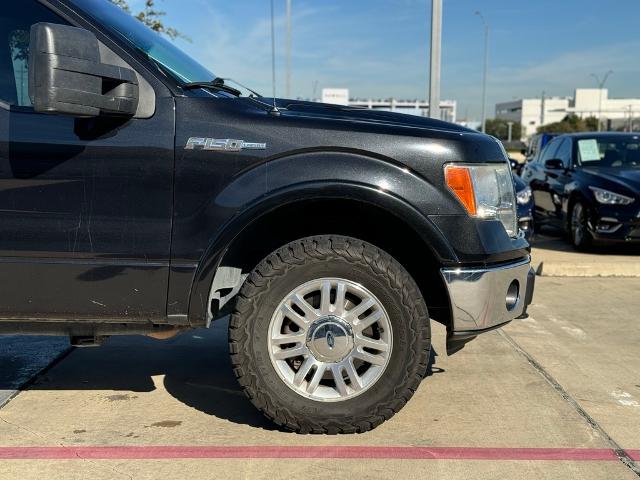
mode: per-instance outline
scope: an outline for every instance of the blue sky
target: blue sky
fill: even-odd
[[[474,11],[481,10],[491,27],[488,111],[492,117],[496,102],[524,96],[539,96],[543,90],[549,95],[571,95],[575,87],[593,87],[595,82],[590,73],[602,74],[610,69],[614,71],[607,84],[612,97],[640,97],[640,0],[444,0],[443,22],[442,97],[458,100],[459,116],[479,117],[480,107],[483,49],[483,26]],[[311,97],[314,81],[318,81],[318,93],[322,87],[349,87],[352,96],[383,98],[426,98],[428,83],[430,0],[293,0],[293,97]],[[193,42],[177,41],[179,46],[220,76],[234,78],[266,94],[271,93],[269,0],[157,0],[158,6],[167,12],[166,22],[190,36]],[[276,23],[278,96],[284,95],[285,71],[285,0],[276,0]],[[144,0],[129,0],[135,11]]]

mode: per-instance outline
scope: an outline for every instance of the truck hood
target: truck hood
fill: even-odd
[[[405,166],[426,178],[438,179],[443,176],[443,164],[453,162],[481,163],[506,161],[504,151],[497,141],[489,136],[454,124],[417,116],[357,108],[292,100],[276,100],[279,115],[270,115],[273,100],[268,98],[211,98],[177,97],[176,144],[183,147],[192,138],[239,139],[247,143],[265,144],[263,149],[246,149],[239,153],[243,158],[265,159],[299,155],[303,152],[348,152],[353,155],[381,159]]]
[[[293,117],[300,117],[352,122],[391,126],[443,131],[455,133],[477,133],[479,132],[454,124],[429,118],[392,112],[373,110],[360,107],[354,107],[296,100],[276,99],[276,104],[281,111],[281,115]],[[271,104],[273,99],[261,99],[264,103]]]

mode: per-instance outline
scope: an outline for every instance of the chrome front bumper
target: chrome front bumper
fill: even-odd
[[[533,294],[535,275],[530,266],[530,258],[516,263],[496,267],[476,268],[445,268],[440,270],[448,291],[452,316],[452,327],[449,332],[447,342],[447,350],[450,355],[460,349],[469,341],[482,332],[494,329],[526,314],[526,308],[531,302]]]

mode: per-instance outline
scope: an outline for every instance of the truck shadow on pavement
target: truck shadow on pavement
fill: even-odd
[[[164,341],[160,341],[138,336],[113,337],[101,348],[74,349],[66,358],[32,382],[27,390],[81,390],[104,391],[106,401],[141,401],[134,393],[150,392],[163,387],[175,399],[206,414],[235,423],[271,430],[280,430],[277,426],[261,415],[250,403],[242,391],[233,375],[228,353],[227,338],[227,320],[214,324],[210,330],[193,330]],[[445,371],[434,366],[438,354],[432,349],[426,376]],[[0,390],[4,381],[0,377]]]

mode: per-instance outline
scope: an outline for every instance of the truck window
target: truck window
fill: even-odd
[[[108,29],[111,33],[127,42],[176,80],[181,83],[200,81],[210,81],[214,79],[215,75],[179,49],[175,45],[144,25],[132,16],[110,2],[102,0],[71,0],[73,4],[98,21],[100,25]]]
[[[31,107],[28,91],[28,61],[30,29],[33,24],[41,22],[64,24],[69,24],[35,0],[24,0],[19,2],[12,2],[11,6],[5,7],[0,20],[0,40],[2,44],[0,48],[0,100],[14,106]]]

